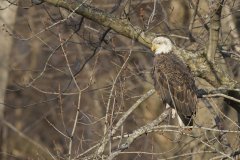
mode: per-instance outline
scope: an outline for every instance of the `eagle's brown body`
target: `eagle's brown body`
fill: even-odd
[[[156,90],[161,97],[164,103],[177,110],[177,112],[183,123],[186,125],[193,126],[193,121],[192,116],[195,115],[196,111],[197,98],[196,93],[196,88],[193,77],[186,65],[175,55],[171,52],[169,53],[159,54],[155,55],[154,62],[153,75],[154,85]]]

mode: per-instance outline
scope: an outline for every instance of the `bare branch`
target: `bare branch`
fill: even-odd
[[[110,107],[111,100],[113,95],[113,90],[114,92],[115,85],[119,77],[122,72],[122,71],[125,67],[131,55],[132,51],[130,49],[130,52],[127,58],[123,64],[115,78],[113,83],[112,86],[109,97],[108,96],[108,100],[106,108],[105,122],[104,133],[104,137],[102,141],[102,145],[99,148],[96,154],[99,155],[101,155],[103,152],[108,141],[110,140],[111,132],[108,133],[109,127],[107,124],[108,124],[108,120]]]
[[[116,127],[113,127],[112,131],[112,135],[114,135],[119,127],[120,127],[127,118],[139,105],[153,94],[155,93],[155,89],[152,89],[150,90],[142,96],[141,97],[141,98],[136,101],[137,102],[133,104],[130,108],[117,123],[115,126]]]
[[[240,100],[235,98],[221,93],[216,93],[218,94],[213,94],[203,95],[204,98],[217,97],[223,97],[236,102],[240,103]]]
[[[151,41],[154,37],[154,36],[146,38],[145,34],[139,27],[133,26],[132,25],[127,19],[121,19],[112,15],[109,14],[103,11],[83,3],[76,2],[70,3],[63,0],[45,0],[45,2],[47,2],[58,7],[62,7],[71,11],[73,11],[78,14],[82,15],[87,18],[96,22],[106,27],[109,27],[113,29],[120,34],[130,38],[136,39],[143,44],[149,47],[150,47],[151,43]]]
[[[164,118],[165,120],[167,116],[171,113],[171,109],[169,108],[165,110],[160,116],[150,123],[149,123],[146,125],[132,132],[134,133],[130,134],[124,143],[120,145],[118,149],[114,152],[112,152],[112,154],[106,159],[111,160],[113,159],[118,155],[124,150],[130,147],[130,146],[135,140],[135,139],[144,134],[148,132],[148,130],[152,130],[153,128],[159,124],[164,121]]]
[[[190,22],[189,29],[189,36],[190,40],[194,41],[194,38],[191,32],[192,32],[194,22],[198,11],[197,12],[199,5],[199,1],[201,0],[197,0],[196,5],[192,7],[195,7],[194,10],[193,16]],[[191,2],[189,3],[193,3],[192,0],[190,0]]]
[[[35,146],[47,154],[50,155],[51,158],[55,160],[56,159],[54,155],[47,150],[49,149],[45,149],[47,148],[41,145],[35,141],[31,139],[16,128],[11,124],[8,122],[4,120],[3,121],[4,125],[5,125],[12,130],[18,134],[18,135],[34,145]]]
[[[238,32],[236,23],[234,21],[234,17],[232,12],[231,14],[231,8],[229,4],[227,6],[226,4],[225,11],[228,16],[227,17],[229,26],[231,30],[231,32],[230,33],[233,39],[234,50],[238,53],[235,54],[239,57],[234,57],[239,59],[236,60],[240,61],[240,36]]]
[[[126,19],[121,19],[89,5],[83,3],[75,2],[70,3],[64,0],[45,0],[47,3],[70,10],[73,13],[77,13],[106,27],[108,27],[120,34],[130,38],[135,39],[144,45],[150,48],[152,39],[154,38],[156,34],[151,32],[146,33],[138,27],[133,25]],[[227,75],[221,69],[218,65],[211,66],[206,60],[205,53],[201,52],[194,53],[188,52],[179,48],[177,48],[176,54],[182,58],[190,68],[195,75],[205,79],[211,84],[215,87],[218,87],[222,85],[226,85],[230,88],[234,88],[236,83],[236,82]]]
[[[215,1],[211,1],[212,4],[210,4],[210,15],[211,13],[210,22],[210,27],[209,40],[207,54],[207,58],[209,62],[214,62],[215,55],[217,47],[219,37],[219,33],[221,22],[221,15],[222,9],[224,2],[224,0],[219,0]]]

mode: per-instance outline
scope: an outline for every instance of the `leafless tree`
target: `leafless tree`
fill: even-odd
[[[240,60],[239,17],[240,2],[236,0],[229,1],[195,0],[121,0],[117,1],[101,0],[97,1],[85,0],[39,0],[25,1],[5,0],[6,6],[1,6],[1,13],[5,13],[13,7],[18,9],[15,25],[11,27],[4,20],[0,34],[5,34],[6,39],[0,41],[1,48],[12,51],[10,58],[1,59],[0,71],[10,77],[4,76],[4,81],[0,82],[1,90],[1,106],[5,106],[5,117],[2,121],[3,126],[7,128],[4,139],[1,144],[6,159],[110,159],[215,159],[236,159],[240,153],[240,139],[239,135],[240,109],[239,64]],[[170,115],[171,111],[163,106],[159,96],[155,94],[151,74],[153,54],[150,50],[152,39],[160,35],[168,36],[174,43],[177,49],[175,53],[185,62],[195,77],[198,88],[199,101],[194,127],[179,127],[178,123]],[[13,48],[8,41],[14,39]],[[15,18],[8,18],[13,22]]]

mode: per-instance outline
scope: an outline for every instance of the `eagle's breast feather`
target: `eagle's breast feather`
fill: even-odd
[[[161,97],[164,103],[168,103],[171,107],[176,109],[178,114],[182,120],[185,125],[192,125],[192,116],[195,115],[196,109],[197,99],[196,92],[196,88],[193,76],[187,67],[173,52],[165,54],[159,54],[155,56],[154,61],[153,77],[155,89]]]

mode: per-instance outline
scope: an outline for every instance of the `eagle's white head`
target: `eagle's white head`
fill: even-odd
[[[155,52],[155,54],[170,53],[173,49],[173,45],[170,39],[169,39],[165,37],[157,37],[153,39],[152,44],[151,50],[154,52]]]

